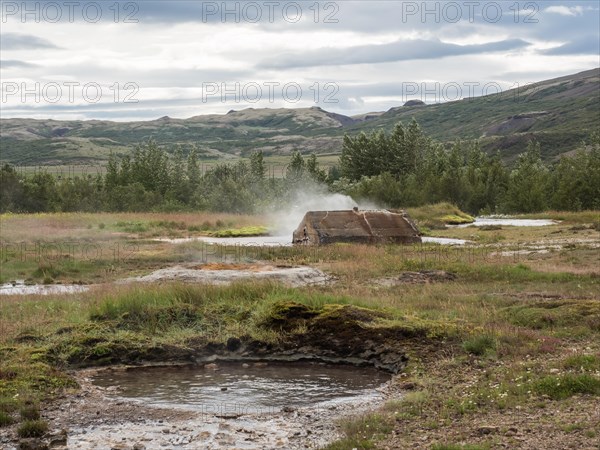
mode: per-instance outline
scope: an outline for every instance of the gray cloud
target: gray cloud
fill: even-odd
[[[447,43],[437,40],[420,40],[413,40],[397,41],[389,44],[356,46],[344,49],[335,49],[331,48],[291,54],[285,54],[275,58],[263,61],[258,67],[273,69],[279,69],[305,67],[333,65],[368,64],[425,59],[434,59],[455,56],[514,50],[527,46],[529,43],[520,39],[513,39],[482,44],[462,45]]]
[[[4,50],[16,50],[39,49],[48,49],[52,48],[54,49],[59,48],[51,42],[45,39],[32,35],[17,33],[3,33],[0,37],[0,47]]]
[[[0,60],[0,69],[19,68],[28,68],[37,67],[37,65],[23,61],[17,60]]]
[[[15,51],[1,62],[4,75],[33,82],[72,80],[82,83],[97,82],[104,86],[133,82],[139,85],[139,104],[104,103],[95,105],[62,104],[50,105],[25,104],[2,109],[4,117],[14,115],[58,117],[79,114],[88,118],[154,118],[166,115],[180,117],[257,105],[225,104],[212,97],[206,104],[199,99],[197,90],[204,82],[229,83],[266,80],[284,83],[296,81],[307,87],[313,81],[338,83],[338,104],[323,104],[323,98],[313,101],[324,109],[349,114],[385,109],[400,105],[409,84],[438,79],[442,82],[468,80],[484,84],[495,80],[507,86],[553,78],[597,66],[599,18],[597,2],[571,0],[518,3],[538,7],[515,12],[513,2],[476,2],[474,21],[469,21],[464,1],[461,21],[448,20],[452,9],[441,20],[431,15],[414,14],[403,20],[402,5],[413,4],[422,10],[438,7],[443,17],[445,6],[454,3],[437,0],[432,2],[389,0],[319,2],[321,19],[313,20],[314,0],[297,0],[303,10],[303,21],[291,23],[282,17],[282,6],[293,1],[282,0],[276,8],[274,20],[269,20],[263,0],[263,16],[256,24],[222,12],[251,2],[220,0],[213,2],[176,0],[165,2],[143,1],[120,3],[119,21],[115,20],[113,2],[99,2],[103,15],[98,23],[83,24],[82,4],[76,7],[74,25],[69,24],[66,12],[58,24],[40,22],[39,28],[30,15],[24,28],[22,15],[15,15],[2,24],[1,49]],[[530,59],[530,49],[522,51],[528,43],[557,42],[563,44],[551,49],[537,50],[539,58]],[[545,8],[562,4],[582,8],[583,14],[567,15],[548,12]],[[322,9],[327,3],[335,3],[340,9],[334,16],[338,23],[324,23],[328,12]],[[347,49],[328,48],[331,42],[343,42],[348,39],[363,44]],[[69,36],[56,34],[69,28],[78,31],[77,47],[73,50]],[[39,4],[56,3],[49,0],[31,1],[13,2],[29,10]],[[495,13],[493,8],[483,11],[486,5],[500,5],[502,19],[494,23],[489,17]],[[69,47],[69,52],[54,52],[48,57],[39,50],[56,49]],[[134,12],[135,26],[123,24],[129,12]],[[366,45],[381,39],[398,41],[383,45]],[[218,7],[216,14],[202,14],[202,8]],[[234,39],[211,39],[213,31]],[[303,99],[310,103],[312,91],[306,87]],[[188,45],[196,39],[207,46]],[[248,36],[248,45],[236,46]],[[137,12],[124,6],[137,4]],[[448,42],[464,42],[472,45],[457,45]],[[505,72],[513,67],[523,72]],[[24,53],[28,48],[39,52]]]
[[[547,55],[600,55],[600,38],[597,34],[592,36],[585,36],[574,39],[560,46],[544,50],[540,53]]]

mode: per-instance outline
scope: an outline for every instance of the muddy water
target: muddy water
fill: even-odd
[[[78,380],[82,387],[82,394],[61,406],[56,426],[68,428],[68,449],[183,449],[187,450],[276,449],[294,450],[322,448],[342,435],[337,420],[368,412],[381,406],[389,394],[390,376],[371,369],[306,363],[270,363],[266,365],[219,362],[217,366],[196,366],[161,368],[138,368],[127,370],[91,370],[89,374],[80,374]]]
[[[343,401],[352,397],[368,394],[389,380],[390,376],[372,369],[331,365],[299,363],[270,363],[266,365],[262,363],[219,363],[218,365],[157,368],[136,369],[101,372],[91,380],[97,386],[107,389],[111,396],[142,401],[147,405],[188,409],[205,413],[229,415],[262,414],[278,413],[284,409],[305,407],[319,404]]]

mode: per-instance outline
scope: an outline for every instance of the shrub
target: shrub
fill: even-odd
[[[44,435],[48,430],[48,425],[46,421],[40,420],[27,420],[20,425],[18,429],[18,434],[20,438],[40,437]]]
[[[0,427],[5,427],[10,425],[14,423],[14,420],[11,415],[6,412],[2,411],[0,411]]]
[[[20,416],[25,420],[35,421],[40,419],[40,413],[39,409],[37,405],[24,405],[20,410]]]
[[[487,334],[475,336],[463,342],[463,347],[466,352],[479,356],[481,356],[485,354],[489,351],[496,349],[496,339],[492,336]]]

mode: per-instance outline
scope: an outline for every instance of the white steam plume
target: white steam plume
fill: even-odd
[[[293,231],[297,228],[305,214],[309,211],[351,210],[355,207],[362,209],[380,209],[371,203],[356,202],[349,196],[337,193],[333,193],[327,192],[327,187],[316,185],[304,187],[295,192],[289,207],[282,210],[280,212],[272,213],[270,221],[274,225],[273,233],[277,235],[286,236],[292,236]]]

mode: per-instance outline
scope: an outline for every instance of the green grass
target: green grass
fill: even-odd
[[[120,221],[115,224],[115,226],[118,230],[129,233],[141,233],[145,232],[149,230],[149,226],[147,223],[127,221]]]
[[[403,395],[400,399],[388,401],[383,408],[384,411],[396,417],[403,418],[410,418],[419,417],[423,412],[424,408],[430,399],[430,397],[428,393],[424,391],[417,391],[415,392],[410,392]]]
[[[369,414],[342,421],[341,425],[345,438],[327,446],[324,450],[344,450],[356,448],[357,449],[371,449],[376,448],[376,442],[384,437],[392,431],[394,422],[393,418],[388,415],[380,414]]]
[[[600,357],[596,355],[586,354],[579,354],[570,356],[563,361],[563,367],[568,370],[587,371],[595,371],[600,372]]]
[[[600,305],[597,301],[575,300],[562,300],[553,302],[532,302],[528,304],[517,305],[506,308],[503,313],[508,321],[516,325],[522,326],[533,329],[561,329],[579,327],[584,328],[592,332],[596,332],[600,331]]]
[[[600,378],[587,374],[580,374],[576,375],[570,374],[559,376],[548,376],[541,379],[534,384],[535,391],[540,395],[545,395],[554,400],[562,400],[577,394],[586,394],[600,396]]]
[[[328,448],[377,448],[383,435],[389,440],[389,427],[416,443],[424,429],[443,432],[462,418],[484,421],[489,413],[515,413],[517,406],[527,409],[550,405],[566,406],[574,394],[582,405],[598,397],[600,310],[597,294],[598,276],[594,273],[597,254],[577,247],[522,261],[489,258],[490,248],[440,248],[432,245],[410,246],[333,245],[316,249],[294,248],[259,249],[256,258],[270,260],[275,265],[313,264],[338,278],[336,285],[293,289],[274,283],[248,281],[226,286],[184,284],[108,286],[69,296],[5,298],[0,304],[0,412],[0,420],[24,421],[19,411],[29,404],[42,405],[58,396],[78,388],[66,369],[121,363],[187,361],[200,347],[225,344],[230,337],[254,339],[268,346],[290,342],[307,332],[331,327],[334,336],[341,326],[351,325],[354,333],[369,332],[370,336],[390,334],[409,358],[406,381],[416,382],[416,390],[388,403],[372,417],[360,418],[343,426],[346,437]],[[191,227],[203,228],[202,232],[242,228],[262,222],[250,216],[242,221],[230,216],[106,216],[68,217],[85,233],[87,223],[94,223],[93,232],[98,234],[100,219],[113,234],[116,221],[149,224],[147,233],[187,233]],[[158,267],[196,260],[200,246],[197,242],[168,247],[172,253],[159,253],[155,246],[141,246],[140,258],[122,263],[121,274],[145,273]],[[19,279],[35,275],[58,276],[58,280],[84,278],[103,269],[104,261],[93,261],[86,265],[66,261],[52,265],[10,265],[9,276]],[[410,284],[387,288],[373,285],[374,278],[393,277],[406,270],[445,270],[458,275],[453,282]],[[62,221],[68,219],[54,215],[34,220]],[[551,229],[566,232],[571,225],[558,225]],[[517,233],[505,232],[510,244]],[[9,217],[8,221],[23,221],[22,217]],[[449,440],[444,445],[454,445],[459,441]],[[363,315],[369,321],[354,321]],[[591,430],[576,433],[581,436]]]
[[[219,230],[209,233],[213,236],[222,238],[231,237],[243,237],[264,236],[268,236],[269,232],[268,228],[263,226],[253,226],[251,227],[246,227],[234,229],[229,229]]]
[[[462,211],[456,206],[446,202],[412,208],[408,208],[407,211],[411,217],[416,222],[418,226],[430,229],[436,229],[443,228],[448,224],[459,224],[472,223],[475,219],[468,214]]]

